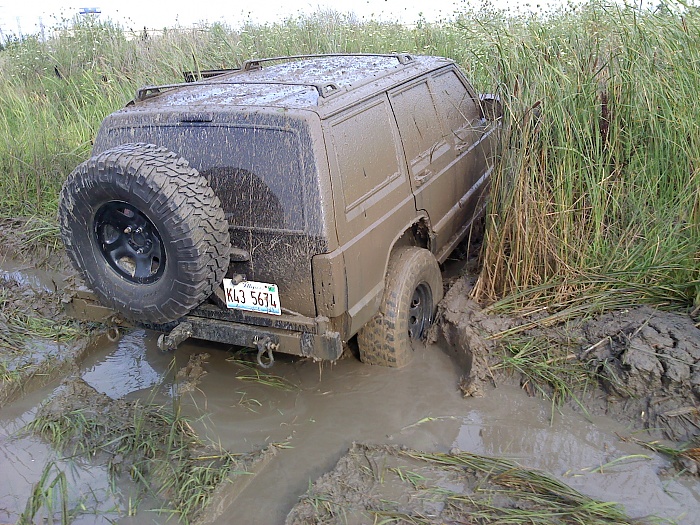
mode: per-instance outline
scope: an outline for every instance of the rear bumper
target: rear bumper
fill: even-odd
[[[339,333],[331,330],[328,318],[323,317],[311,318],[299,315],[284,314],[280,316],[260,314],[252,314],[240,311],[223,309],[213,305],[201,305],[181,320],[164,329],[171,329],[179,323],[189,323],[191,327],[190,337],[198,339],[247,347],[256,348],[259,341],[266,339],[275,345],[279,352],[317,359],[335,361],[341,356],[343,349],[342,339]],[[113,323],[120,317],[113,311],[101,305],[90,290],[83,288],[73,292],[72,297],[66,303],[66,311],[69,316],[82,320]]]
[[[279,352],[317,359],[334,361],[339,358],[343,350],[342,341],[338,332],[313,333],[304,331],[293,331],[270,327],[265,327],[199,316],[195,314],[187,315],[185,320],[192,325],[192,337],[199,339],[255,348],[259,340],[267,339],[278,347]]]

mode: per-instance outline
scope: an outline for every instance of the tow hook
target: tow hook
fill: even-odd
[[[113,343],[117,342],[120,338],[121,335],[119,327],[116,325],[112,325],[107,328],[106,336],[109,341]]]
[[[193,335],[193,328],[191,323],[187,322],[184,322],[177,325],[168,335],[162,334],[159,337],[157,343],[159,349],[164,352],[176,350],[181,343]]]
[[[259,366],[266,369],[271,367],[274,363],[273,351],[277,351],[279,347],[279,343],[274,343],[268,336],[260,338],[256,337],[253,341],[258,350],[257,357],[257,362]],[[263,356],[267,353],[267,362],[263,362]]]

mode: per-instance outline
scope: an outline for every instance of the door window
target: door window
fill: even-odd
[[[442,109],[447,125],[457,142],[464,141],[471,138],[471,133],[474,129],[472,123],[480,118],[478,103],[453,70],[449,70],[434,77],[435,93],[438,107]]]
[[[411,171],[414,176],[420,175],[435,159],[436,155],[442,153],[444,142],[443,131],[436,107],[426,80],[392,95],[392,103]]]

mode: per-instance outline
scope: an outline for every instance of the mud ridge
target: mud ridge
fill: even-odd
[[[425,453],[395,446],[359,444],[355,443],[330,472],[319,478],[287,515],[286,525],[385,523],[412,523],[426,525],[450,523],[475,523],[497,521],[501,518],[511,524],[520,515],[522,522],[552,523],[641,524],[645,521],[629,519],[618,506],[596,502],[543,472],[524,468],[510,461],[453,450],[448,453]]]
[[[572,320],[555,326],[529,328],[518,333],[519,338],[544,338],[574,359],[597,380],[597,390],[580,398],[585,408],[593,413],[603,413],[631,424],[634,428],[659,429],[666,438],[676,441],[688,441],[700,435],[700,330],[689,314],[663,311],[646,306],[605,313],[589,319]],[[462,279],[452,287],[439,307],[438,321],[431,334],[431,339],[444,345],[466,372],[461,385],[465,395],[481,395],[487,385],[510,380],[502,373],[493,373],[503,356],[503,333],[530,321],[507,316],[486,314],[480,306],[469,298],[469,283]]]

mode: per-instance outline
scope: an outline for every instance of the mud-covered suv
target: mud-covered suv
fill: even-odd
[[[411,340],[424,336],[443,293],[440,266],[485,208],[499,116],[497,99],[478,95],[452,60],[404,54],[288,57],[248,61],[240,69],[186,74],[187,83],[141,88],[132,102],[105,119],[95,140],[92,157],[70,173],[61,193],[59,215],[62,237],[71,260],[102,304],[136,323],[162,327],[161,348],[172,348],[188,337],[258,348],[258,362],[270,363],[274,351],[333,360],[340,356],[347,341],[356,334],[362,361],[400,367],[411,357]]]

